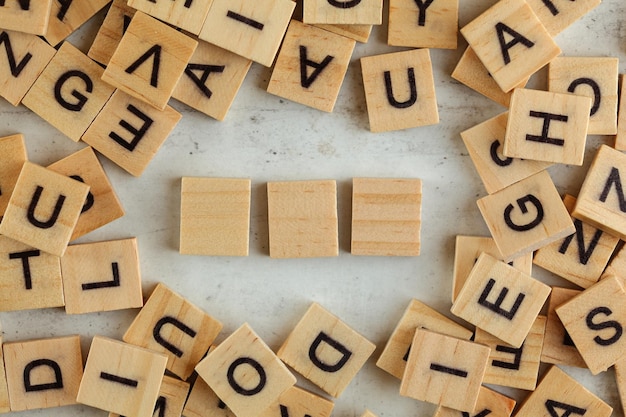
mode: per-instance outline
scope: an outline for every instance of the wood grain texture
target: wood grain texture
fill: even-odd
[[[388,45],[397,46],[404,46],[422,48],[432,48],[457,49],[459,0],[438,0],[428,3],[421,3],[422,8],[418,7],[417,2],[410,0],[389,0],[389,18],[387,40]]]

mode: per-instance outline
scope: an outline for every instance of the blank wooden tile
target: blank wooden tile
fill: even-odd
[[[588,288],[599,280],[612,254],[618,243],[619,239],[594,227],[584,223],[578,219],[574,219],[576,233],[558,241],[539,249],[536,253],[533,260],[534,264],[558,275],[583,288]],[[572,211],[577,199],[566,194],[563,201],[568,211]]]
[[[261,414],[262,417],[297,416],[322,417],[330,417],[335,404],[329,400],[297,386],[293,386],[285,391],[279,398],[277,402],[272,405]]]
[[[459,0],[438,0],[430,2],[418,2],[411,0],[390,0],[389,7],[389,19],[387,44],[394,46],[402,46],[422,48],[434,48],[457,49],[458,27],[458,20]]]
[[[276,354],[279,358],[303,376],[334,397],[339,397],[365,363],[375,349],[375,345],[318,304],[314,302],[287,338]]]
[[[160,417],[180,417],[190,389],[189,383],[180,380],[169,376],[165,375],[162,380],[155,406],[153,415],[156,415]],[[109,413],[109,417],[124,417],[115,413],[114,413]]]
[[[47,29],[53,0],[40,0],[31,2],[17,1],[6,1],[2,3],[0,17],[0,28],[28,33],[38,35],[44,35]]]
[[[57,256],[62,256],[66,248],[83,206],[89,190],[89,186],[75,180],[29,162],[25,162],[8,205],[0,226],[0,234],[41,250]]]
[[[226,405],[219,399],[215,393],[202,378],[196,378],[183,410],[182,415],[186,417],[235,417],[235,416]]]
[[[520,347],[529,332],[550,292],[550,287],[487,254],[483,253],[478,259],[459,295],[451,308],[452,313],[488,332],[503,341],[516,347]]]
[[[294,258],[338,256],[338,231],[336,185],[334,180],[312,181],[269,182],[267,186],[268,192],[268,211],[270,256],[274,258]]]
[[[473,335],[471,331],[421,302],[417,300],[413,299],[409,304],[402,317],[396,326],[376,363],[377,366],[399,379],[401,379],[403,375],[414,334],[417,328],[424,328],[461,339],[469,340]]]
[[[5,44],[3,51],[7,55],[0,60],[0,96],[4,98],[14,106],[18,105],[57,51],[36,35],[13,31],[0,31],[0,42]]]
[[[275,402],[284,391],[295,384],[296,379],[287,368],[253,330],[245,323],[228,337],[205,358],[195,368],[200,377],[204,379],[221,400],[238,416],[258,416],[267,408]]]
[[[497,3],[489,9],[460,30],[467,41],[500,88],[505,92],[510,91],[554,58],[559,55],[561,51],[525,0],[505,0]]]
[[[268,67],[272,65],[288,25],[296,3],[290,0],[258,0],[254,2],[243,0],[214,0],[199,36],[203,40],[223,48]]]
[[[251,66],[252,61],[221,48],[203,41],[199,41],[198,45],[176,87],[173,92],[172,97],[203,113],[221,121],[225,118]]]
[[[347,25],[339,24],[316,24],[315,26],[319,27],[326,30],[355,40],[361,43],[367,43],[369,39],[372,29],[372,25],[359,25],[345,24]]]
[[[476,404],[474,410],[470,415],[475,416],[506,417],[510,417],[516,404],[515,400],[483,386],[480,388]],[[468,417],[467,412],[463,412],[450,408],[439,406],[433,416],[434,417]]]
[[[126,171],[135,176],[140,176],[154,157],[171,132],[183,116],[168,105],[163,112],[121,91],[117,90],[83,136],[82,140],[104,155]]]
[[[556,366],[552,366],[544,376],[536,390],[530,394],[516,413],[520,417],[549,417],[557,415],[575,415],[589,417],[609,417],[614,409],[592,393],[570,376]]]
[[[180,253],[194,255],[229,256],[247,256],[249,251],[249,231],[250,215],[251,181],[247,179],[203,178],[182,177],[181,193]]]
[[[18,178],[24,164],[27,160],[27,153],[23,135],[20,133],[0,138],[0,219],[4,214]]]
[[[76,404],[76,397],[83,372],[83,366],[80,342],[80,336],[71,336],[7,343],[3,343],[3,349],[11,407],[11,411],[19,411],[57,407],[67,405]]]
[[[532,160],[506,157],[502,152],[508,118],[508,111],[464,131],[460,134],[477,171],[487,192],[491,194],[547,168],[552,163]]]
[[[477,204],[486,223],[505,261],[508,261],[565,237],[575,232],[575,227],[567,210],[563,204],[548,172],[541,171],[502,190],[478,200]]]
[[[154,407],[158,396],[167,360],[166,356],[152,351],[101,336],[95,336],[92,341],[79,391],[76,400],[80,403],[125,416],[149,417],[153,416]]]
[[[309,24],[359,24],[380,25],[382,21],[383,4],[382,0],[368,0],[341,2],[329,2],[326,0],[306,0],[303,4],[303,22]]]
[[[67,314],[80,314],[142,307],[143,303],[137,246],[136,238],[80,244],[70,246],[61,260]]]
[[[85,183],[90,186],[89,193],[81,211],[81,214],[75,227],[70,240],[76,239],[123,216],[124,210],[104,170],[92,148],[87,147],[50,165],[48,169]]]
[[[198,363],[204,356],[222,328],[221,323],[161,283],[159,283],[142,309],[136,317],[124,335],[123,341],[168,355],[167,369],[182,379],[187,380]]]
[[[93,17],[96,13],[106,6],[112,0],[91,0],[87,2],[54,0],[52,4],[51,12],[48,26],[44,38],[51,45],[55,46],[66,38],[75,31],[83,24]]]
[[[541,362],[579,367],[586,367],[585,363],[555,311],[557,307],[571,299],[582,291],[558,287],[553,287],[549,298],[546,328],[541,357]]]
[[[0,413],[6,413],[10,412],[10,405],[9,394],[6,376],[6,372],[4,362],[4,357],[1,347],[0,350]],[[0,347],[2,344],[2,337],[0,337]]]
[[[162,22],[141,12],[136,12],[102,76],[102,80],[145,102],[163,111],[197,46],[197,41]]]
[[[617,131],[618,85],[619,59],[615,57],[558,57],[550,62],[548,76],[549,91],[586,96],[592,98],[592,103],[588,130],[588,134],[615,135]]]
[[[400,395],[462,411],[470,412],[474,410],[487,363],[490,349],[486,346],[421,329],[417,329],[414,337],[400,388]]]
[[[97,33],[95,38],[88,52],[88,56],[94,60],[104,65],[108,64],[131,20],[135,13],[136,9],[128,6],[126,0],[113,0],[105,18]]]
[[[574,2],[567,0],[527,0],[529,5],[550,34],[550,35],[555,36],[561,32],[577,20],[600,4],[602,0],[577,0]]]
[[[400,256],[419,256],[420,249],[422,182],[418,179],[353,178],[352,210],[352,230],[351,253],[355,255]]]
[[[360,58],[370,127],[371,132],[381,132],[398,130],[427,125],[437,124],[439,120],[430,53],[428,49],[417,49],[406,51]]]
[[[176,27],[197,35],[200,31],[205,20],[213,0],[178,1],[166,0],[129,0],[128,5]]]
[[[626,150],[626,78],[624,75],[620,75],[620,92],[619,107],[617,127],[617,132],[614,147],[618,150],[622,151]]]

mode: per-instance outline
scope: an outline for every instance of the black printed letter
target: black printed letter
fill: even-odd
[[[543,123],[542,132],[541,136],[526,134],[526,140],[529,141],[551,144],[559,146],[564,146],[564,140],[560,138],[552,138],[548,136],[550,123],[553,119],[554,121],[567,122],[569,117],[566,115],[560,115],[543,112],[530,111],[529,116],[533,117],[542,118],[544,119]]]
[[[385,71],[384,76],[386,92],[388,101],[393,107],[402,109],[403,108],[407,108],[411,106],[416,103],[418,97],[415,77],[414,68],[411,67],[407,69],[408,82],[410,90],[410,97],[405,101],[401,102],[397,101],[394,97],[390,71]]]
[[[567,92],[574,93],[577,87],[584,84],[590,86],[593,91],[593,99],[594,99],[592,107],[591,106],[590,116],[593,116],[599,109],[601,102],[601,92],[600,87],[597,82],[592,79],[588,78],[578,78],[572,82],[569,86]]]
[[[525,297],[525,293],[519,293],[510,310],[506,310],[500,307],[502,304],[509,291],[508,287],[503,287],[494,303],[487,301],[489,295],[495,284],[495,279],[490,278],[485,288],[479,298],[478,303],[509,320],[513,319],[516,313]]]
[[[490,149],[490,154],[491,158],[493,161],[495,163],[499,166],[504,167],[509,165],[513,162],[513,158],[507,157],[509,158],[503,159],[499,156],[499,155],[497,151],[500,146],[501,145],[499,140],[495,139],[492,143]]]
[[[35,211],[40,199],[41,195],[43,191],[43,187],[37,186],[28,208],[27,213],[27,217],[30,223],[39,228],[43,229],[47,229],[53,227],[57,220],[63,206],[66,197],[61,194],[57,199],[53,212],[48,220],[44,221],[38,220],[35,216]]]
[[[154,121],[147,115],[130,103],[126,109],[143,121],[143,125],[138,129],[137,129],[124,120],[119,121],[119,125],[135,136],[133,138],[130,142],[125,140],[115,132],[110,132],[109,137],[126,149],[132,152],[146,134]]]
[[[32,281],[29,260],[30,257],[35,257],[41,254],[39,250],[32,250],[34,251],[29,251],[14,253],[9,253],[9,259],[22,259],[23,272],[25,284],[25,289],[29,290],[32,289]]]
[[[227,379],[231,387],[239,394],[246,396],[252,396],[262,391],[267,381],[267,377],[264,368],[254,359],[247,357],[241,357],[234,361],[229,367],[227,373]],[[259,381],[256,387],[249,389],[242,387],[235,379],[234,374],[236,369],[242,364],[247,364],[254,368],[254,370],[258,373]]]
[[[514,359],[512,363],[496,360],[492,360],[492,366],[513,370],[519,370],[520,368],[521,360],[523,352],[523,345],[518,348],[510,347],[509,346],[497,345],[496,347],[496,351],[501,352],[509,353],[514,355]]]
[[[587,264],[603,233],[601,230],[597,230],[592,238],[588,248],[585,247],[583,224],[580,220],[576,219],[574,223],[576,229],[575,233],[565,238],[559,249],[559,253],[565,254],[575,235],[578,249],[579,262],[583,265]]]
[[[528,48],[534,47],[534,43],[508,26],[501,22],[498,22],[495,27],[498,37],[504,62],[507,66],[511,61],[509,50],[519,43],[520,43]],[[514,38],[508,42],[505,41],[505,32]]]
[[[238,21],[258,30],[263,30],[264,26],[265,25],[261,23],[252,19],[246,17],[235,12],[229,10],[227,13],[227,17],[228,17],[234,20]]]
[[[309,349],[309,359],[319,368],[324,371],[333,373],[339,371],[344,366],[351,356],[352,352],[339,342],[333,339],[324,332],[320,332],[311,345]],[[322,361],[317,355],[317,350],[321,343],[325,343],[340,353],[341,355],[340,359],[333,364],[328,364]]]
[[[425,26],[426,16],[426,9],[432,4],[434,0],[414,0],[419,10],[418,25],[419,26]]]
[[[153,61],[150,81],[150,85],[156,88],[158,87],[158,80],[160,63],[161,49],[162,49],[160,45],[154,45],[140,57],[127,68],[126,68],[125,72],[129,74],[133,73],[136,70],[146,61],[153,55]]]
[[[551,417],[568,417],[572,414],[584,415],[587,410],[582,408],[552,400],[548,399],[545,403],[545,405]],[[556,410],[557,407],[565,412],[559,416]]]
[[[94,206],[95,200],[93,194],[89,191],[84,204],[81,210],[81,214],[84,213]],[[84,183],[84,180],[78,175],[72,175],[69,177],[80,182]]]
[[[12,49],[12,47],[9,36],[7,32],[3,31],[0,35],[0,44],[4,44],[6,52],[10,70],[13,77],[18,77],[24,68],[28,63],[32,57],[32,54],[26,53],[25,55],[19,63],[16,62],[16,59]]]
[[[194,330],[187,326],[183,323],[175,318],[170,316],[166,316],[158,320],[153,330],[153,336],[156,342],[164,347],[178,357],[182,357],[183,352],[175,346],[164,339],[161,335],[161,331],[162,327],[168,324],[172,325],[191,337],[194,338],[198,334]]]
[[[300,63],[301,85],[304,88],[309,88],[328,64],[332,61],[334,57],[329,55],[327,56],[319,63],[312,61],[307,58],[307,46],[300,45],[299,49],[300,53]],[[314,70],[309,76],[307,70],[309,66],[314,68]]]
[[[361,1],[361,0],[340,1],[336,0],[327,0],[329,4],[335,7],[345,9],[352,8],[358,5]]]
[[[103,288],[120,287],[120,278],[118,266],[118,262],[114,262],[110,265],[112,266],[113,279],[109,281],[94,282],[82,284],[82,291],[88,290],[99,289]]]
[[[206,82],[209,76],[212,72],[221,73],[224,71],[225,67],[224,65],[219,66],[213,65],[193,64],[189,63],[185,70],[185,74],[191,79],[207,98],[211,98],[213,92],[206,86]],[[202,76],[199,78],[193,71],[202,71]]]
[[[78,101],[75,103],[69,103],[62,95],[62,88],[65,83],[72,78],[80,78],[84,83],[86,92],[91,93],[93,90],[93,83],[89,76],[83,72],[78,70],[70,70],[60,76],[55,85],[54,90],[55,99],[61,106],[68,110],[76,112],[81,111],[87,101],[87,97],[76,90],[72,90],[71,95]]]
[[[612,320],[596,323],[592,320],[599,314],[610,316],[613,312],[607,307],[597,307],[590,312],[586,317],[586,324],[589,329],[594,330],[601,330],[611,328],[615,329],[615,334],[611,337],[607,339],[604,339],[597,336],[593,339],[598,345],[607,346],[614,344],[620,339],[623,333],[623,327],[616,321]]]
[[[23,380],[25,391],[30,392],[42,391],[52,389],[63,389],[63,383],[61,370],[59,366],[55,361],[48,359],[39,359],[31,362],[26,365],[23,372]],[[41,366],[48,366],[54,373],[55,382],[35,384],[32,384],[31,379],[31,374],[32,370]]]
[[[30,10],[30,0],[18,0],[18,2],[22,10]],[[5,0],[0,0],[0,7],[6,6],[5,5]]]
[[[504,220],[508,227],[515,231],[528,231],[540,224],[543,219],[544,215],[543,207],[540,201],[533,195],[529,194],[521,198],[516,201],[522,213],[524,214],[528,213],[527,203],[531,203],[535,208],[537,212],[536,217],[531,222],[521,225],[514,223],[511,217],[511,213],[514,209],[514,205],[510,204],[505,208],[504,215]]]
[[[57,0],[60,4],[60,9],[56,17],[57,17],[58,20],[63,21],[66,15],[69,8],[72,4],[73,0]]]
[[[624,196],[623,189],[621,182],[620,174],[618,169],[612,166],[611,172],[608,178],[604,188],[599,198],[600,202],[606,202],[606,200],[613,184],[615,184],[615,189],[618,197],[620,209],[621,211],[626,213],[626,200]]]

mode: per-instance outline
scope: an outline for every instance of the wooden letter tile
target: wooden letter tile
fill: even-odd
[[[250,215],[251,181],[246,179],[198,178],[184,177],[182,181],[181,194],[180,253],[184,254],[222,256],[247,256],[249,251],[249,231]]]
[[[615,252],[607,266],[603,272],[602,277],[614,275],[620,277],[624,275],[624,271],[626,271],[626,245],[622,245],[620,249]]]
[[[206,382],[217,395],[232,411],[237,417],[253,417],[258,416],[276,401],[282,393],[295,384],[296,379],[287,368],[260,338],[248,325],[244,324],[227,338],[204,359],[195,368],[200,377]]]
[[[483,386],[480,389],[475,407],[473,411],[469,416],[476,417],[489,415],[491,417],[510,417],[516,404],[515,400]],[[433,417],[467,417],[469,413],[459,411],[454,409],[440,406],[437,409]]]
[[[319,305],[314,302],[287,338],[277,353],[280,359],[323,390],[334,397],[339,397],[371,355],[375,349],[375,345]]]
[[[55,46],[75,31],[82,25],[108,4],[112,0],[91,0],[86,2],[82,1],[69,1],[54,0],[52,4],[51,12],[48,26],[44,38],[51,45]]]
[[[190,387],[188,383],[172,377],[165,375],[162,380],[157,399],[155,405],[153,415],[156,415],[160,417],[180,417],[188,395]],[[109,413],[109,417],[124,417],[115,413],[114,413]]]
[[[96,63],[68,42],[64,42],[43,72],[23,99],[23,104],[74,141],[78,141],[113,93],[114,88],[101,80],[103,69]]]
[[[293,386],[287,390],[279,397],[278,401],[268,408],[260,417],[284,417],[288,416],[293,417],[298,416],[321,417],[330,417],[335,404],[327,399],[312,393],[296,386]]]
[[[452,313],[488,332],[503,341],[516,347],[520,347],[528,334],[550,292],[550,287],[487,254],[483,253],[477,261],[459,295],[451,308]]]
[[[186,0],[150,0],[128,0],[128,6],[132,7],[170,24],[193,34],[198,35],[206,18],[213,0],[196,0],[192,1]]]
[[[292,15],[296,2],[289,0],[257,0],[253,2],[245,0],[214,0],[199,36],[203,40],[223,48],[268,67],[272,65]]]
[[[561,32],[577,20],[600,4],[602,0],[577,0],[573,2],[569,0],[527,0],[529,5],[550,34],[550,35],[555,36]]]
[[[27,153],[23,135],[21,133],[0,138],[0,221],[8,205],[20,173],[24,164],[27,160]]]
[[[207,352],[211,344],[222,329],[222,324],[188,301],[161,283],[159,283],[146,303],[124,335],[123,341],[168,355],[167,369],[184,380],[188,379],[194,368]]]
[[[559,55],[561,51],[525,0],[505,0],[499,2],[461,29],[461,32],[486,68],[503,91],[508,92],[514,88],[554,58]]]
[[[432,67],[429,49],[417,49],[406,51],[361,58],[362,73],[371,132],[380,132],[398,130],[420,126],[437,124],[439,120]]]
[[[10,0],[5,0],[0,7],[0,28],[28,33],[38,35],[44,35],[47,29],[53,0],[24,1]]]
[[[11,411],[18,411],[57,407],[67,405],[76,404],[76,397],[83,372],[83,366],[80,342],[80,336],[72,336],[7,343],[3,344],[3,349],[11,407]]]
[[[459,0],[436,0],[428,2],[409,0],[390,0],[389,7],[388,44],[394,46],[402,46],[422,48],[434,48],[457,49],[458,27],[458,20]]]
[[[64,290],[66,301],[66,313],[71,314],[79,314],[142,307],[143,303],[137,246],[136,238],[90,243],[69,246],[61,261]]]
[[[303,22],[309,24],[359,24],[380,25],[382,22],[383,0],[370,0],[339,2],[330,2],[326,0],[305,0],[303,7]]]
[[[466,412],[472,412],[475,407],[486,367],[490,349],[486,346],[417,328],[414,337],[400,388],[400,395]]]
[[[319,27],[326,30],[349,38],[361,43],[367,43],[369,39],[372,29],[372,25],[352,25],[348,24],[344,25],[340,24],[316,24],[315,26]]]
[[[137,10],[127,5],[127,0],[113,0],[113,1],[102,24],[99,29],[95,38],[88,52],[88,56],[94,60],[104,65],[108,64],[120,41],[134,15]]]
[[[0,224],[0,234],[41,250],[57,256],[62,256],[65,251],[89,191],[89,186],[65,176],[26,161],[23,167],[3,218]]]
[[[179,121],[183,116],[168,105],[163,112],[121,91],[117,90],[83,136],[82,140],[107,157],[123,169],[135,176],[141,175]]]
[[[405,311],[402,317],[396,326],[387,343],[376,363],[377,366],[399,379],[402,378],[408,357],[415,330],[419,328],[428,329],[447,335],[462,339],[468,340],[473,336],[472,332],[464,327],[417,300],[413,299]]]
[[[226,405],[219,399],[215,393],[202,378],[196,378],[183,410],[182,415],[185,417],[235,417],[235,416]]]
[[[80,403],[125,416],[148,417],[153,416],[154,407],[158,398],[167,360],[166,356],[155,352],[101,336],[94,336],[85,367],[84,373],[76,400]]]
[[[330,113],[333,109],[346,73],[355,44],[354,40],[327,31],[314,26],[307,25],[292,19],[286,34],[267,88],[269,93]]]
[[[3,352],[1,347],[2,343],[2,337],[0,337],[0,413],[6,413],[10,412],[10,403],[8,387],[7,383]]]
[[[353,178],[352,210],[352,230],[351,253],[355,255],[403,256],[419,256],[420,246],[422,183],[420,179],[387,179]]]
[[[615,139],[615,143],[614,147],[618,150],[622,151],[626,150],[626,78],[624,75],[620,75],[620,92],[619,107],[617,129],[617,134]]]
[[[162,22],[141,12],[136,12],[102,76],[103,80],[133,96],[163,111],[197,46],[197,41]]]

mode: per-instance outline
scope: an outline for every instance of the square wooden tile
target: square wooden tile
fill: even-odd
[[[409,0],[389,0],[389,18],[387,44],[394,46],[402,46],[423,48],[457,49],[459,0],[440,0],[428,2]]]
[[[183,116],[168,105],[163,112],[121,91],[117,90],[83,136],[82,140],[104,155],[126,171],[135,176],[140,176],[154,157],[171,132]]]
[[[323,29],[355,40],[361,43],[367,43],[369,39],[372,29],[372,25],[333,24],[316,24],[315,26],[319,27]]]
[[[618,114],[617,131],[614,147],[618,150],[622,151],[626,150],[626,78],[624,75],[620,75],[620,94]]]
[[[216,394],[230,409],[236,416],[258,416],[276,401],[282,393],[295,384],[296,379],[287,368],[253,330],[245,323],[227,338],[204,358],[195,368],[200,377],[206,382]]]
[[[261,414],[262,417],[293,416],[326,417],[330,417],[334,406],[333,402],[325,398],[304,389],[293,386],[280,395],[278,400]]]
[[[2,7],[0,15],[0,28],[28,33],[38,35],[44,35],[47,29],[53,0],[40,0],[38,1],[4,1],[0,7]]]
[[[134,15],[137,10],[127,5],[127,0],[113,0],[105,18],[97,33],[95,38],[88,52],[88,56],[94,60],[104,65],[108,64],[120,41]]]
[[[190,388],[190,384],[181,380],[165,375],[162,380],[157,399],[155,405],[153,415],[156,415],[160,417],[180,417],[182,413]],[[124,417],[115,413],[114,413],[109,413],[109,417]]]
[[[279,349],[277,354],[279,358],[303,376],[334,397],[339,397],[371,355],[375,349],[375,345],[318,304],[313,303]]]
[[[11,406],[11,411],[19,411],[57,407],[67,405],[76,404],[76,397],[83,372],[83,366],[80,342],[80,336],[71,336],[6,343],[2,344]]]
[[[225,404],[219,399],[215,393],[203,379],[199,377],[195,381],[185,404],[182,415],[186,417],[236,417]]]
[[[0,349],[0,413],[6,413],[10,412],[10,403],[9,394],[6,376],[6,372],[4,362],[4,358],[3,353],[1,347]],[[2,339],[0,336],[0,346],[2,345]]]
[[[267,67],[271,66],[284,36],[296,3],[291,0],[259,0],[252,2],[244,0],[214,0],[199,36],[199,38],[256,62]]]
[[[307,24],[345,24],[378,25],[382,24],[383,3],[382,0],[366,0],[330,2],[326,0],[308,0],[303,3],[303,22]]]
[[[175,2],[160,0],[129,0],[128,5],[160,20],[191,33],[198,35],[207,16],[213,0],[173,1]]]
[[[575,227],[548,172],[541,171],[502,190],[482,198],[477,201],[479,209],[505,261],[509,261],[524,254],[529,253],[541,247],[570,235],[575,232]]]
[[[293,258],[338,256],[338,232],[336,182],[332,180],[312,181],[269,182],[267,186],[268,194],[268,211],[270,256],[274,258]]]
[[[0,219],[4,214],[16,184],[18,178],[24,164],[28,160],[23,134],[15,134],[0,138]]]
[[[65,39],[82,25],[90,19],[112,0],[91,0],[87,2],[81,2],[54,0],[52,4],[48,26],[44,36],[45,39],[50,45],[55,46]]]
[[[110,61],[102,76],[102,80],[140,100],[153,106],[160,110],[164,110],[197,45],[197,41],[162,22],[141,12],[137,12],[133,17]]]
[[[442,406],[438,407],[433,417],[468,417],[468,415],[476,417],[483,417],[487,415],[491,417],[510,417],[516,404],[515,400],[483,386],[479,389],[479,392],[476,405],[472,413],[463,412]]]
[[[452,313],[488,332],[503,341],[516,347],[520,347],[524,341],[550,293],[550,287],[487,254],[483,253],[478,259],[459,295],[451,308]]]
[[[204,356],[222,328],[221,323],[161,283],[159,283],[142,309],[131,324],[122,338],[125,342],[165,354],[168,358],[167,369],[182,379],[187,380],[193,372],[194,368]]]
[[[460,30],[463,35],[498,85],[505,92],[510,91],[562,52],[525,0],[505,0],[497,3]]]
[[[573,2],[569,0],[527,0],[529,5],[550,34],[550,35],[555,36],[600,4],[602,0],[577,0]]]
[[[66,313],[71,314],[80,314],[142,307],[143,303],[137,246],[136,238],[71,245],[61,259],[64,291],[66,302]]]
[[[351,251],[352,255],[399,256],[418,256],[420,252],[420,246],[422,183],[420,179],[353,178],[352,208],[352,228]]]
[[[182,177],[181,194],[180,254],[220,256],[248,256],[249,248],[250,203],[251,195],[251,179],[202,178]]]
[[[427,125],[437,124],[439,120],[432,67],[429,50],[425,49],[411,50],[361,58],[361,66],[371,132],[381,132],[398,130]]]
[[[30,162],[25,162],[22,169],[0,226],[0,234],[41,250],[57,256],[63,256],[83,206],[89,190],[89,186],[82,183]]]
[[[421,328],[434,331],[461,339],[469,340],[473,335],[471,331],[428,306],[420,301],[412,299],[400,320],[396,326],[376,363],[377,366],[399,379],[402,379],[414,335],[416,329]]]

